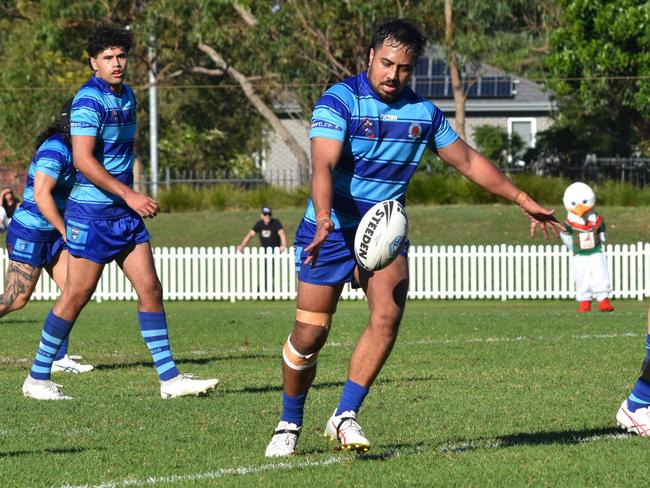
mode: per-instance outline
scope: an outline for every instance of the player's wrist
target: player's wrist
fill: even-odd
[[[520,190],[511,201],[519,206],[521,206],[531,199],[530,198],[528,194],[523,191]]]
[[[327,221],[331,220],[331,211],[329,210],[322,210],[317,212],[316,217],[316,222],[318,223],[322,221]]]

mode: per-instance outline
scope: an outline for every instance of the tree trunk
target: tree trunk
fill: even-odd
[[[214,61],[218,68],[224,71],[239,84],[247,98],[258,111],[269,123],[297,160],[300,167],[301,185],[307,181],[309,174],[309,158],[307,154],[273,111],[257,94],[253,86],[246,76],[233,67],[228,65],[220,54],[211,47],[203,43],[199,43],[198,48],[204,52]]]
[[[455,129],[462,138],[466,140],[465,129],[465,104],[467,97],[462,85],[462,81],[459,70],[456,58],[456,52],[454,46],[454,27],[452,15],[452,0],[445,0],[445,45],[448,63],[452,84],[455,107]]]

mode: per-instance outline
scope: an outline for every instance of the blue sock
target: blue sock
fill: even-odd
[[[370,390],[348,379],[344,385],[340,401],[335,413],[336,415],[340,415],[344,412],[349,411],[359,412],[361,405],[369,391]]]
[[[633,412],[639,408],[648,407],[650,404],[650,384],[643,379],[639,378],[636,383],[631,393],[628,398],[627,405],[628,403],[628,409]]]
[[[650,385],[644,378],[639,378],[636,383],[631,393],[628,398],[628,409],[633,412],[640,408],[647,407],[650,403]],[[650,361],[650,334],[648,334],[646,338],[646,355],[643,367],[644,371]]]
[[[284,421],[296,424],[297,426],[301,426],[303,422],[304,409],[307,393],[296,396],[289,396],[283,390],[282,394],[283,402],[283,409],[281,417],[281,420]]]
[[[172,379],[180,374],[172,357],[169,343],[165,312],[138,312],[138,319],[142,335],[151,354],[158,374],[161,381],[166,381]]]
[[[31,377],[38,380],[49,380],[51,372],[52,364],[57,353],[65,339],[69,334],[74,324],[74,321],[68,321],[56,316],[51,310],[45,320],[42,332],[41,340],[30,373]]]
[[[56,361],[57,361],[64,358],[67,353],[68,349],[69,340],[69,336],[67,336],[64,340],[59,349],[54,359]]]

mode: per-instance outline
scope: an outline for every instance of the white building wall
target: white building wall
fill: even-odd
[[[269,145],[263,167],[263,172],[265,180],[274,185],[289,189],[294,188],[300,184],[300,174],[298,162],[287,145],[278,136],[275,132],[269,131],[268,136],[268,141]],[[289,131],[296,139],[300,145],[306,152],[309,158],[310,153],[309,130],[309,122],[301,119],[283,119],[282,122]]]

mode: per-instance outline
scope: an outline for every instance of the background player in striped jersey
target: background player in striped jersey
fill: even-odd
[[[394,199],[404,203],[407,186],[427,146],[468,178],[490,192],[517,203],[531,221],[531,236],[540,224],[543,234],[548,237],[547,227],[561,226],[552,215],[553,211],[541,207],[515,186],[485,158],[459,138],[437,107],[412,91],[407,85],[425,42],[419,31],[409,22],[397,19],[386,22],[377,29],[369,47],[368,70],[333,86],[316,102],[310,131],[312,164],[311,197],[295,238],[296,264],[299,279],[296,320],[283,351],[283,409],[279,423],[266,450],[267,457],[293,455],[302,424],[305,399],[316,372],[316,358],[325,342],[343,285],[348,282],[357,282],[366,294],[370,310],[369,321],[351,356],[348,375],[338,406],[326,424],[325,435],[339,442],[342,448],[366,452],[370,444],[357,420],[357,412],[394,345],[406,300],[409,277],[406,256],[407,249],[388,267],[373,273],[364,272],[356,265],[353,248],[355,230],[363,214],[378,201]]]
[[[69,399],[50,380],[51,358],[50,351],[56,351],[73,326],[79,314],[92,295],[105,264],[115,260],[133,286],[138,297],[138,318],[142,335],[151,353],[160,381],[160,391],[163,398],[201,394],[217,386],[219,380],[198,380],[179,372],[172,357],[162,299],[162,288],[156,273],[147,230],[141,217],[154,217],[159,209],[156,201],[132,189],[133,177],[133,142],[136,126],[136,102],[131,88],[124,83],[131,40],[128,31],[113,27],[100,27],[89,37],[87,48],[93,75],[74,97],[71,114],[71,133],[74,165],[78,170],[76,182],[70,195],[65,215],[65,227],[69,252],[66,286],[45,321],[40,345],[30,372],[23,386],[23,393],[33,398],[51,400]]]
[[[75,179],[72,158],[69,120],[72,99],[64,105],[56,120],[36,138],[36,152],[31,162],[23,195],[23,204],[17,208],[9,225],[6,240],[9,257],[6,288],[0,299],[0,317],[22,308],[29,300],[44,267],[60,289],[64,289],[68,254],[65,244],[64,209]],[[66,337],[54,358],[53,371],[79,373],[91,371],[93,366],[76,362],[77,357],[67,356],[68,341]]]

